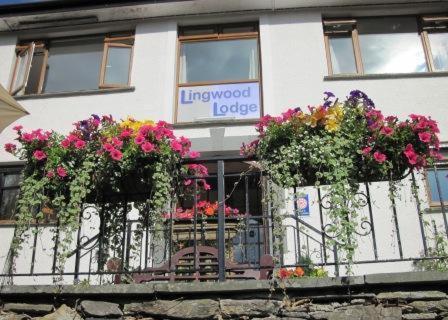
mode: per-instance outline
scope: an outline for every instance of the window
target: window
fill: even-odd
[[[130,71],[134,37],[129,35],[117,35],[112,37],[96,36],[77,38],[55,39],[47,41],[36,41],[23,45],[17,45],[14,72],[10,87],[11,94],[22,95],[91,90],[104,88],[127,87],[130,83]]]
[[[445,159],[431,167],[427,168],[426,172],[428,195],[431,207],[441,207],[441,201],[448,206],[448,162],[447,158],[448,154],[447,150],[441,152]]]
[[[260,92],[260,70],[258,29],[255,24],[244,24],[240,25],[227,25],[181,28],[179,32],[178,90],[176,122],[190,122],[210,120],[259,118],[261,113]]]
[[[13,168],[0,168],[0,220],[12,220],[14,215],[17,201],[19,193],[19,184],[21,180],[21,168],[17,167]]]
[[[432,71],[448,71],[448,31],[446,27],[448,19],[423,17],[420,22],[416,17],[402,16],[404,17],[389,17],[363,18],[347,20],[323,20],[329,75],[346,74],[375,74],[398,73],[418,73]]]

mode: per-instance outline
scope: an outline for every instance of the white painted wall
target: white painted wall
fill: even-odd
[[[287,108],[321,103],[323,91],[332,91],[338,96],[343,97],[353,89],[364,90],[386,114],[395,114],[402,118],[411,113],[420,113],[430,115],[439,122],[442,140],[448,140],[448,120],[446,116],[446,102],[448,98],[448,77],[324,81],[327,70],[320,11],[302,13],[298,12],[264,14],[259,16],[262,59],[263,97],[265,114],[278,114]],[[14,139],[11,127],[19,123],[30,129],[40,128],[51,129],[64,133],[69,131],[73,122],[88,117],[92,114],[111,114],[116,118],[125,118],[128,114],[138,118],[173,121],[174,106],[177,22],[173,20],[161,22],[146,22],[137,25],[131,85],[135,87],[135,92],[112,93],[81,96],[22,100],[21,103],[31,114],[21,119],[0,134],[0,146]],[[252,126],[226,126],[221,129],[217,128],[179,129],[176,134],[193,138],[193,146],[203,150],[214,151],[237,150],[240,144],[256,133]],[[391,220],[391,211],[386,189],[382,186],[374,185],[371,194],[376,200],[374,207],[379,252],[386,257],[396,257],[397,253]],[[421,252],[421,246],[413,240],[419,237],[415,204],[410,198],[409,187],[404,187],[402,201],[397,203],[400,222],[406,230],[403,241],[406,245],[405,255],[416,256]],[[6,87],[9,82],[16,40],[15,36],[1,35],[0,40],[0,83]],[[368,265],[357,268],[356,273],[409,270],[409,263],[400,263],[392,268],[387,265]],[[2,235],[4,245],[0,246],[0,268],[3,264],[13,230],[3,228]],[[315,191],[309,191],[312,201],[311,216],[305,219],[320,229]],[[294,262],[293,231],[289,226],[285,261]],[[373,254],[367,240],[362,240],[359,258],[366,259]],[[51,246],[52,241],[48,234],[44,233],[40,236],[41,250]],[[17,161],[2,149],[0,153],[0,162]],[[29,267],[27,251],[21,259],[19,266],[22,271]],[[39,253],[45,261],[35,267],[45,269],[42,265],[51,265],[51,256]],[[37,283],[44,280],[34,278],[25,280]],[[222,15],[216,22],[225,22],[227,17]],[[441,214],[434,214],[435,219],[440,222]],[[285,220],[285,225],[293,225],[293,221]],[[422,185],[422,198],[426,199]]]

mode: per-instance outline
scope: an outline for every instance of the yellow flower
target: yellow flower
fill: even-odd
[[[121,122],[120,125],[121,128],[127,128],[132,129],[132,130],[134,134],[137,133],[141,126],[146,125],[154,126],[154,121],[150,120],[148,120],[138,121],[133,118],[128,116],[127,119]]]
[[[330,132],[333,132],[338,130],[340,126],[340,123],[338,121],[334,120],[327,120],[325,125],[325,129]]]
[[[338,130],[342,121],[344,116],[344,112],[343,105],[341,104],[337,104],[333,106],[329,108],[328,108],[326,117],[325,118],[325,129],[330,132],[332,132]]]

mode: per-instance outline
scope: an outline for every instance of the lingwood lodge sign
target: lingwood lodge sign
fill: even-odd
[[[259,118],[260,114],[260,100],[259,83],[240,83],[238,84],[227,84],[203,86],[183,87],[179,88],[178,103],[178,122],[191,122],[205,120],[224,119],[238,119]]]

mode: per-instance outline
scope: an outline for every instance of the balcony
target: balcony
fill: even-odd
[[[153,225],[135,218],[137,209],[133,205],[136,194],[124,194],[101,203],[85,205],[79,217],[81,226],[74,236],[76,244],[70,249],[62,274],[57,264],[57,254],[61,244],[58,221],[51,218],[34,224],[25,243],[13,265],[10,254],[4,254],[2,278],[8,284],[52,284],[54,279],[67,283],[109,284],[172,281],[216,281],[258,279],[269,279],[276,276],[279,269],[301,267],[306,270],[323,268],[325,272],[320,276],[346,276],[347,259],[338,242],[338,235],[331,232],[332,221],[328,215],[329,205],[324,187],[302,187],[289,190],[280,189],[268,180],[251,159],[240,157],[206,158],[189,161],[205,165],[209,171],[207,182],[211,187],[206,193],[197,191],[195,182],[203,177],[188,177],[194,189],[193,196],[181,196],[164,215],[160,223]],[[447,253],[443,250],[448,228],[446,207],[443,202],[437,207],[431,207],[426,200],[424,177],[410,174],[401,181],[404,186],[396,198],[388,198],[388,182],[360,183],[358,196],[363,200],[353,238],[358,243],[350,274],[361,275],[394,271],[435,270],[446,266]],[[118,211],[119,221],[115,221],[115,232],[111,232],[110,215],[111,206]],[[3,226],[4,239],[11,239],[14,228]],[[417,187],[416,192],[410,192],[413,181]],[[150,213],[150,208],[139,208]]]

